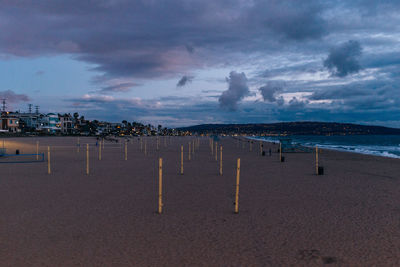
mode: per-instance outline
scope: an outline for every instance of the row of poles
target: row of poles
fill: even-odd
[[[194,141],[188,143],[188,159],[190,162],[192,154],[194,155],[195,147],[199,146],[199,140],[197,139]],[[317,175],[321,175],[321,171],[319,167],[319,150],[317,145],[315,148],[315,170]],[[215,142],[215,153],[214,152],[214,143],[212,139],[210,139],[210,143],[211,153],[213,155],[215,154],[215,160],[218,161],[218,144],[219,143]],[[223,148],[221,144],[220,149],[219,173],[222,177],[223,173],[223,159],[222,161],[223,153]],[[86,144],[86,174],[89,175],[89,144]],[[48,160],[48,174],[51,174],[51,163],[50,146],[48,146],[47,156]],[[184,154],[184,149],[182,144],[181,147],[181,164],[180,173],[183,174],[184,172],[183,162]],[[99,152],[98,156],[99,160],[102,160],[102,147],[104,150],[104,138],[99,145]],[[124,155],[124,160],[127,161],[128,159],[128,151],[127,142],[125,142]],[[279,157],[281,162],[285,161],[282,155],[282,145],[283,144],[279,143]],[[39,140],[36,143],[36,159],[39,160]],[[80,153],[80,141],[78,137],[77,148],[77,152]],[[144,145],[144,152],[147,156],[147,143],[145,140]],[[143,149],[143,139],[140,138],[141,150]],[[157,151],[159,148],[159,140],[157,137]],[[260,141],[260,149],[262,154],[262,146]],[[249,144],[250,148],[252,145],[251,141]]]
[[[237,169],[236,180],[235,207],[234,213],[239,213],[239,192],[240,170],[240,159],[238,157],[236,171]],[[162,196],[162,175],[163,161],[161,157],[159,159],[159,190],[158,213],[161,214],[163,205]],[[195,147],[199,149],[200,143],[200,139],[197,138],[193,141],[188,143],[188,159],[190,162],[192,154],[194,156]],[[51,164],[51,151],[50,146],[47,146],[47,171],[49,175],[52,173]],[[86,175],[89,175],[90,171],[89,164],[90,157],[89,156],[89,144],[86,144]],[[102,149],[104,149],[104,139],[102,139],[99,145],[98,156],[99,160],[102,160]],[[220,147],[220,156],[219,173],[222,177],[222,150],[223,152],[222,145]],[[183,176],[183,145],[181,145],[181,165],[180,172]],[[36,141],[36,159],[39,160],[39,141]],[[125,141],[124,158],[126,162],[128,160],[127,145]],[[215,146],[215,160],[218,161],[218,145],[216,141]],[[78,137],[77,142],[77,153],[81,152],[80,151],[80,140]],[[147,153],[147,143],[145,140],[144,145],[144,150],[145,156]],[[143,139],[140,139],[140,143],[141,151],[143,148]],[[157,136],[157,151],[159,148],[160,142]],[[213,144],[211,139],[211,152],[213,155]],[[166,147],[166,139],[164,139],[164,143]]]
[[[316,175],[323,175],[324,171],[322,166],[320,166],[319,161],[319,149],[317,145],[315,148],[315,171]],[[284,162],[285,161],[285,157],[283,156],[282,143],[279,143],[279,160],[280,162]],[[260,155],[264,154],[263,153],[263,148],[262,141],[259,141]],[[252,141],[248,141],[249,143],[249,151],[252,151],[252,146],[253,142]],[[245,146],[245,142],[242,143],[242,147],[244,150]],[[239,146],[239,137],[237,140],[237,146]]]
[[[236,168],[235,205],[234,212],[237,213],[239,212],[239,198],[240,176],[240,158],[238,158]],[[162,196],[162,179],[163,159],[160,157],[158,161],[159,177],[158,209],[158,213],[161,214],[163,205]],[[200,142],[199,138],[191,142],[188,143],[188,159],[190,162],[192,155],[194,155],[195,146],[199,148]],[[214,156],[215,154],[215,160],[218,161],[218,142],[214,142],[211,138],[210,140],[210,145],[211,155]],[[223,154],[223,148],[220,144],[219,151],[220,156],[219,159],[219,175],[223,176],[223,166],[222,162]],[[90,170],[89,167],[89,144],[86,144],[86,175],[89,175]],[[47,146],[47,152],[48,174],[51,174],[51,159],[50,146]],[[180,154],[181,158],[180,163],[181,163],[180,174],[183,175],[184,171],[183,165],[184,159],[184,150],[183,145],[181,145]],[[319,166],[318,147],[316,147],[316,175],[320,174]],[[99,150],[99,160],[103,159],[102,158],[102,147],[104,150],[104,139],[100,141]],[[128,156],[127,142],[125,142],[124,158],[127,162]],[[37,158],[38,159],[39,146],[39,142],[37,140],[36,144]],[[145,139],[144,146],[144,150],[145,156],[147,153],[147,143]],[[280,161],[282,161],[282,146],[280,142],[280,150],[279,148],[280,156]],[[80,142],[78,137],[77,151],[79,154],[80,148]],[[143,149],[143,139],[140,139],[140,145],[142,151]],[[159,148],[159,140],[157,137],[157,151]],[[262,154],[262,146],[260,142],[260,150]],[[250,152],[251,150],[252,144],[250,141]]]
[[[86,144],[86,175],[89,175],[90,171],[90,165],[89,148],[89,144]],[[47,146],[47,158],[48,174],[51,174],[51,151],[50,146]],[[104,140],[103,138],[101,142],[100,140],[99,147],[98,158],[101,162],[102,158],[102,151],[104,148]],[[36,144],[36,158],[38,161],[39,153],[39,141],[37,141]],[[77,146],[77,153],[80,153],[80,141],[78,137]],[[127,160],[127,144],[125,141],[125,150],[124,155],[125,153],[124,159]]]
[[[86,173],[88,176],[90,172],[89,163],[90,162],[89,155],[89,144],[86,144]],[[105,143],[104,138],[100,141],[99,145],[98,154],[98,158],[101,162],[102,158],[102,151],[104,148]],[[48,174],[51,174],[51,159],[50,146],[48,146],[47,149]],[[144,144],[144,154],[147,155],[147,139],[144,143],[142,137],[140,140],[140,147],[143,152],[143,142]],[[124,160],[127,161],[128,159],[128,144],[125,140],[124,145]],[[38,161],[39,153],[39,141],[37,141],[36,144],[36,158]],[[79,137],[78,136],[77,143],[77,153],[80,153],[80,148],[81,146]],[[160,142],[158,136],[157,138],[157,150],[159,150],[159,148]],[[166,139],[164,139],[164,143],[166,147]]]

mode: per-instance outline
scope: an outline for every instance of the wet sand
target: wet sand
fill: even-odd
[[[274,152],[271,157],[260,155],[258,143],[249,151],[249,143],[226,137],[218,142],[223,145],[223,176],[219,176],[217,163],[211,153],[208,139],[204,138],[189,162],[187,157],[189,137],[172,137],[160,138],[160,150],[156,152],[156,138],[147,138],[147,156],[141,150],[137,137],[128,143],[128,160],[124,161],[124,149],[121,143],[106,142],[100,162],[94,137],[80,137],[81,147],[77,153],[76,137],[44,137],[40,138],[6,138],[5,143],[10,152],[20,149],[21,153],[34,153],[36,140],[40,141],[40,150],[45,152],[51,144],[52,174],[48,176],[46,162],[38,163],[0,164],[0,266],[319,266],[324,264],[346,266],[400,266],[400,160],[349,153],[323,150],[320,155],[320,161],[326,171],[324,176],[315,175],[314,154],[285,154],[286,162],[280,163],[276,145],[264,143],[266,151],[271,146]],[[158,196],[158,157],[163,157],[163,214],[157,214]],[[234,203],[236,172],[236,160],[241,157],[241,173],[239,214],[234,214]],[[90,142],[90,175],[85,174],[85,146]],[[185,151],[184,175],[179,175],[180,149],[182,143]]]

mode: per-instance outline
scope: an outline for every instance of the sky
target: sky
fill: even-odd
[[[268,1],[254,0],[76,0],[61,1],[55,0],[0,0],[0,98],[6,98],[8,110],[28,111],[28,104],[38,105],[41,112],[77,112],[86,118],[118,122],[125,120],[175,127],[207,123],[268,123],[284,121],[314,121],[343,122],[400,127],[400,11],[400,1],[381,0],[323,1],[272,0]]]

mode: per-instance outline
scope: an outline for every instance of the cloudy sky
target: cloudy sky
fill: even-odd
[[[105,1],[58,0],[0,0],[0,97],[7,99],[9,109],[26,111],[28,103],[39,105],[42,112],[78,112],[87,118],[114,121],[128,120],[175,126],[209,123],[251,123],[304,120],[349,122],[400,127],[400,11],[400,1],[355,0],[351,1],[239,0],[112,0]]]

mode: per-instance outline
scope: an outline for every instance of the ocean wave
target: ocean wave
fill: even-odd
[[[397,155],[393,150],[394,147],[389,147],[376,149],[376,147],[360,146],[354,146],[334,145],[329,145],[319,144],[318,146],[325,149],[337,150],[338,151],[351,152],[355,153],[371,155],[387,157],[394,158],[399,158],[400,160],[400,155]]]
[[[296,144],[301,145],[308,147],[313,147],[317,146],[321,148],[339,151],[370,155],[386,157],[392,158],[396,158],[400,159],[400,144],[386,145],[377,145],[353,144],[355,145],[333,143],[327,140],[328,141],[323,142],[320,137],[316,136],[314,140],[301,140],[305,137],[295,138],[292,137],[292,144]],[[279,137],[246,137],[249,139],[259,141],[263,141],[275,143],[279,143]]]

